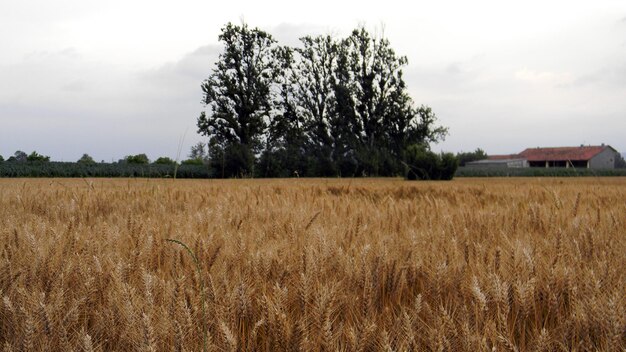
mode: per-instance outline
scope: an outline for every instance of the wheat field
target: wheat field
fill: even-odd
[[[459,179],[448,182],[411,182],[395,179],[186,180],[129,179],[0,179],[0,349],[7,351],[602,351],[623,351],[626,347],[626,178],[619,178],[527,179]],[[197,266],[184,245],[198,258]]]

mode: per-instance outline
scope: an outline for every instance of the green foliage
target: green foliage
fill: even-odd
[[[85,153],[82,156],[77,162],[79,164],[88,165],[92,165],[96,163],[94,159],[89,155]]]
[[[245,24],[239,26],[228,23],[222,30],[219,39],[224,45],[224,50],[211,74],[203,83],[204,103],[210,111],[209,115],[203,111],[197,121],[198,132],[209,137],[212,143],[224,150],[222,170],[227,177],[254,174],[254,155],[261,150],[262,140],[267,127],[266,121],[270,116],[274,103],[270,89],[275,84],[278,72],[274,52],[277,43],[269,34],[257,28],[251,29]],[[232,163],[244,163],[236,165],[231,166]]]
[[[204,165],[204,161],[202,159],[198,159],[196,158],[194,159],[190,159],[184,160],[180,163],[183,165]]]
[[[28,156],[26,153],[20,150],[19,150],[15,152],[13,156],[9,157],[10,158],[6,161],[13,162],[23,163],[27,162]]]
[[[0,165],[0,177],[152,177],[156,178],[169,177],[173,177],[176,165],[164,165],[152,164],[148,165],[121,163],[97,163],[93,164],[62,162],[32,163],[13,163],[5,162]],[[178,167],[176,178],[207,178],[211,176],[207,167],[202,165],[182,165]]]
[[[143,154],[132,155],[128,155],[123,159],[123,163],[133,164],[146,165],[150,163],[149,159],[146,154],[141,153]]]
[[[303,37],[299,48],[280,47],[269,34],[258,29],[251,29],[245,24],[238,26],[229,23],[223,28],[219,39],[224,45],[224,50],[211,74],[202,84],[206,111],[201,112],[197,122],[198,132],[209,137],[209,164],[214,174],[219,177],[263,176],[268,177],[297,175],[306,176],[395,176],[404,173],[403,161],[408,146],[416,144],[426,145],[444,139],[448,129],[436,125],[437,119],[431,108],[425,106],[415,107],[403,77],[403,69],[407,64],[407,58],[396,54],[387,38],[373,36],[363,27],[356,29],[347,38],[337,39],[330,36]]]
[[[304,145],[306,141],[303,114],[298,111],[297,92],[297,75],[295,67],[294,49],[286,47],[279,47],[274,50],[275,62],[281,74],[276,77],[276,85],[280,91],[274,96],[275,113],[269,122],[266,132],[266,138],[263,152],[262,152],[255,168],[255,176],[266,177],[288,177],[303,174],[306,162]]]
[[[422,145],[412,145],[407,148],[406,155],[407,173],[406,178],[409,180],[425,180],[436,179],[435,173],[438,162],[436,154],[432,152]]]
[[[466,163],[479,160],[483,160],[488,158],[488,156],[481,148],[477,148],[474,152],[463,152],[457,153],[457,157],[459,160],[459,166],[463,167],[467,164]]]
[[[189,159],[184,160],[180,163],[183,165],[196,165],[198,166],[207,165],[211,162],[207,151],[205,151],[205,143],[199,142],[190,148]],[[173,160],[172,163],[176,163]]]
[[[156,159],[153,164],[162,165],[175,165],[176,163],[177,162],[168,157],[160,157]]]
[[[26,160],[29,162],[48,162],[50,161],[50,157],[39,154],[35,151],[34,151],[29,155],[27,156]]]
[[[229,144],[224,151],[224,164],[222,165],[222,169],[228,177],[238,177],[242,178],[254,176],[255,158],[249,146],[242,144]]]
[[[450,153],[442,153],[440,156],[440,179],[445,180],[452,180],[459,166],[459,159],[454,154]]]
[[[451,153],[447,153],[437,154],[429,150],[423,145],[410,145],[406,151],[406,178],[409,180],[452,180],[458,167],[458,159]]]
[[[3,159],[2,155],[0,155],[0,162],[4,162],[4,157]]]
[[[189,155],[188,154],[189,159],[196,159],[204,162],[208,162],[209,160],[208,152],[205,149],[206,144],[202,142],[198,142],[198,143],[191,147],[191,149]]]
[[[348,145],[349,128],[347,119],[342,121],[337,107],[345,106],[347,111],[352,103],[348,100],[340,101],[335,92],[340,83],[336,73],[339,47],[337,41],[330,36],[321,36],[313,37],[308,36],[301,38],[302,47],[294,49],[297,55],[294,61],[296,76],[296,89],[294,93],[295,104],[301,109],[294,109],[301,117],[302,134],[303,138],[301,144],[308,160],[307,173],[311,175],[328,176],[337,175],[336,164]],[[346,96],[350,93],[346,92]]]

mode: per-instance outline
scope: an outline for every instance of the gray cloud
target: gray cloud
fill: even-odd
[[[153,158],[164,155],[174,158],[180,137],[187,131],[184,152],[201,138],[195,135],[195,120],[201,108],[200,102],[201,96],[200,83],[207,75],[218,52],[217,46],[204,46],[176,61],[151,70],[140,70],[89,61],[72,49],[31,53],[22,63],[0,66],[0,76],[12,84],[0,86],[0,155],[10,155],[17,149],[36,150],[51,156],[55,160],[76,160],[84,153],[88,153],[98,160],[116,160],[129,153],[146,153]]]
[[[45,50],[35,51],[30,52],[24,55],[24,61],[29,62],[43,60],[60,60],[69,59],[73,60],[82,58],[77,49],[73,47],[67,47],[60,50],[54,51],[49,51]]]
[[[470,60],[426,66],[415,64],[406,70],[405,78],[416,103],[430,105],[438,116],[440,123],[450,128],[450,133],[445,142],[438,144],[434,149],[451,151],[470,150],[480,147],[493,154],[515,152],[529,146],[568,145],[609,143],[618,148],[624,148],[620,131],[626,130],[626,120],[620,117],[626,110],[626,83],[620,83],[624,77],[623,65],[598,71],[595,75],[588,75],[587,79],[596,81],[584,83],[576,81],[567,85],[555,83],[562,79],[558,73],[524,70],[494,66],[489,56],[477,56]],[[613,126],[609,129],[601,127],[607,125]]]
[[[155,69],[143,71],[139,75],[141,79],[148,81],[152,83],[169,85],[175,83],[185,86],[191,86],[193,81],[193,87],[198,88],[200,84],[210,73],[222,50],[222,45],[205,45],[184,56],[178,61],[167,63],[162,66]]]
[[[446,72],[453,75],[461,73],[461,68],[459,63],[452,63],[448,65],[446,69]]]
[[[615,51],[624,39],[613,26],[610,33],[601,39],[610,43],[598,49],[610,54],[580,61],[581,52],[557,48],[560,39],[538,45],[513,43],[430,56],[434,49],[426,45],[414,48],[404,42],[410,64],[405,70],[405,78],[415,103],[432,106],[442,124],[450,128],[451,136],[435,148],[451,151],[470,150],[481,147],[490,153],[516,152],[527,146],[560,145],[605,142],[625,151],[623,132],[626,128],[626,101],[626,53],[622,47]],[[179,138],[187,131],[183,152],[187,152],[190,146],[203,138],[195,133],[196,118],[202,109],[200,84],[210,73],[222,49],[218,43],[200,46],[175,60],[153,67],[124,66],[95,60],[72,46],[60,45],[58,49],[34,51],[24,56],[22,62],[0,65],[0,76],[6,84],[0,85],[0,154],[6,157],[18,149],[40,151],[56,159],[75,160],[87,151],[98,160],[116,160],[127,154],[146,153],[153,159],[163,155],[175,157]],[[335,34],[332,28],[318,25],[282,23],[266,29],[283,45],[296,46],[303,35]],[[578,41],[570,38],[573,47],[580,48]]]
[[[617,64],[613,66],[607,66],[590,73],[582,75],[574,82],[574,84],[583,86],[590,85],[595,85],[613,89],[626,90],[626,64]]]
[[[62,86],[61,89],[62,91],[71,92],[82,92],[86,90],[87,88],[87,83],[83,80],[75,80]]]

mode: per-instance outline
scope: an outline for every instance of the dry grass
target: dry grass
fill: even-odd
[[[476,179],[437,183],[411,183],[398,180],[263,180],[225,181],[119,180],[0,180],[0,349],[7,351],[36,350],[83,351],[200,351],[203,347],[202,296],[199,289],[205,284],[207,349],[219,351],[407,351],[411,350],[442,351],[621,351],[626,347],[626,178],[590,179]],[[200,260],[200,274],[185,249],[164,239],[175,238],[187,244]]]

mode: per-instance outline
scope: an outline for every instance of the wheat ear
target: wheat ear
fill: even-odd
[[[207,338],[207,323],[206,310],[205,305],[206,305],[204,292],[205,292],[204,282],[202,278],[201,270],[199,262],[196,256],[190,248],[184,243],[178,240],[174,239],[165,239],[169,242],[175,243],[182,246],[189,254],[191,256],[196,268],[200,282],[200,286],[201,292],[200,291],[202,310],[202,320],[203,342],[203,351],[208,351]]]

